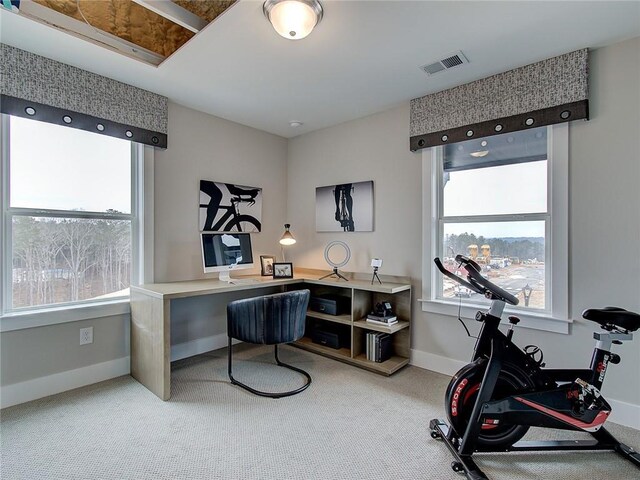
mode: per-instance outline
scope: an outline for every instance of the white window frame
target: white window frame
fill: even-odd
[[[547,187],[547,214],[534,214],[521,216],[523,220],[543,220],[550,215],[545,234],[546,260],[550,260],[551,266],[545,264],[547,307],[545,311],[537,312],[531,309],[509,307],[504,310],[521,318],[519,326],[528,328],[568,334],[571,321],[569,316],[568,281],[568,247],[569,165],[568,122],[548,127],[549,149]],[[437,298],[442,281],[432,259],[442,254],[440,250],[442,227],[440,220],[442,207],[442,147],[432,147],[422,151],[423,170],[423,233],[422,311],[457,317],[459,310],[462,319],[473,319],[479,309],[485,310],[487,306],[480,303]],[[459,222],[469,221],[468,217],[458,217]],[[494,216],[493,219],[503,219],[507,216]],[[484,222],[492,216],[484,216]],[[515,219],[516,215],[508,215]]]
[[[0,183],[2,191],[0,198],[0,243],[2,250],[0,257],[0,332],[10,331],[69,322],[106,317],[130,313],[129,295],[102,300],[88,300],[14,309],[9,309],[12,292],[12,217],[17,216],[32,216],[103,219],[126,219],[131,221],[132,244],[131,249],[131,285],[153,281],[153,148],[131,142],[131,188],[132,193],[130,214],[112,214],[103,212],[67,211],[44,209],[10,207],[10,116],[3,114],[0,117]]]

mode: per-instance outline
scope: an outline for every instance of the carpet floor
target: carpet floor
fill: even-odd
[[[410,366],[387,378],[291,347],[281,348],[281,360],[307,370],[314,380],[310,388],[298,395],[277,400],[255,396],[229,383],[226,373],[226,348],[172,364],[172,398],[164,403],[128,375],[6,409],[0,415],[1,464],[0,477],[4,480],[85,480],[342,479],[462,479],[449,468],[452,459],[444,444],[429,437],[429,419],[444,416],[443,397],[449,377]],[[565,480],[627,480],[640,478],[640,469],[613,453],[542,453],[477,455],[477,462],[492,480],[508,480],[561,478]],[[272,348],[239,344],[234,349],[234,377],[260,389],[291,389],[300,384],[301,376],[272,364]],[[609,430],[630,446],[640,449],[640,432],[610,423]],[[588,438],[581,434],[532,429],[527,439]]]

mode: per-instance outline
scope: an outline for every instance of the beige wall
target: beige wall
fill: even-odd
[[[22,382],[121,358],[129,356],[129,315],[114,316],[13,331],[3,332],[0,336],[0,348],[1,382],[3,386]],[[86,345],[79,345],[79,330],[90,326],[94,327],[94,343]]]
[[[287,139],[189,109],[174,103],[169,103],[169,148],[155,153],[155,198],[154,202],[155,250],[155,282],[162,282],[208,278],[217,278],[218,274],[203,274],[198,223],[199,180],[209,180],[233,183],[263,188],[262,232],[251,236],[257,274],[260,267],[259,258],[261,254],[279,255],[279,241],[286,218],[286,171]],[[225,305],[230,299],[223,295],[199,299],[189,299],[172,303],[172,344],[184,344],[208,337],[226,334]]]
[[[174,103],[169,103],[169,148],[155,153],[155,218],[155,282],[162,282],[204,278],[200,249],[198,222],[199,185],[201,179],[234,183],[263,188],[262,233],[252,235],[254,258],[259,269],[259,254],[278,254],[278,241],[284,229],[286,206],[286,163],[287,139],[189,109]]]
[[[297,263],[306,267],[328,268],[323,256],[325,245],[332,240],[345,240],[352,250],[352,258],[345,270],[368,272],[371,257],[382,257],[384,262],[381,273],[410,276],[419,281],[421,269],[421,156],[409,151],[409,108],[407,104],[385,112],[291,139],[289,143],[288,176],[288,214],[294,234],[299,241],[291,250]],[[374,232],[334,233],[316,233],[315,220],[315,187],[366,180],[374,180]]]
[[[388,111],[295,138],[289,142],[288,173],[289,217],[300,240],[294,252],[294,261],[305,266],[324,267],[323,248],[330,240],[339,239],[349,242],[354,258],[344,269],[354,271],[369,271],[369,258],[376,256],[384,258],[383,273],[409,275],[413,278],[416,299],[420,297],[422,252],[421,239],[422,206],[421,155],[409,153],[409,105],[405,104]],[[640,190],[638,186],[640,179],[640,37],[593,52],[590,66],[591,86],[590,97],[592,120],[571,123],[570,130],[570,302],[573,319],[579,319],[582,309],[592,306],[618,305],[640,312]],[[371,233],[315,233],[314,191],[315,186],[374,179],[375,231]],[[453,317],[423,313],[417,301],[413,307],[412,349],[458,360],[468,360],[474,340],[466,338],[461,326]],[[554,334],[519,328],[515,339],[522,345],[534,342],[543,348],[549,367],[582,367],[588,364],[593,346],[592,336],[593,326],[579,320],[573,324],[571,335]],[[604,392],[618,400],[640,406],[640,387],[637,367],[640,363],[640,338],[618,350],[624,362],[610,369]]]

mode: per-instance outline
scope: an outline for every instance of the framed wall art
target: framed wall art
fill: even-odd
[[[262,196],[262,188],[252,187],[233,184],[201,180],[199,194],[199,225],[200,231],[222,232],[247,232],[252,233],[261,231]]]
[[[363,182],[340,184],[321,187],[316,187],[316,232],[358,232],[373,231],[373,181],[365,181]]]
[[[262,255],[260,256],[261,270],[261,276],[272,276],[274,272],[273,265],[276,259],[275,256]]]
[[[276,261],[273,265],[273,278],[293,278],[293,267],[292,263],[282,262],[284,263],[278,263]]]

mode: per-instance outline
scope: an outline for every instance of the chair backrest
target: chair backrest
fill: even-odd
[[[228,336],[246,342],[260,344],[276,344],[296,341],[304,335],[306,314],[310,296],[310,290],[298,290],[283,293],[233,301],[227,305]]]

